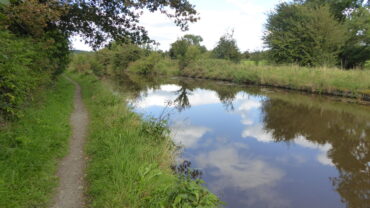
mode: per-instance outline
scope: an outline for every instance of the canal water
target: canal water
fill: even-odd
[[[118,89],[131,94],[130,104],[135,111],[146,117],[169,118],[169,124],[172,131],[171,136],[176,144],[183,147],[178,161],[186,160],[192,162],[192,167],[203,171],[202,179],[206,182],[206,186],[226,203],[225,207],[242,208],[246,207],[261,208],[339,208],[343,207],[360,208],[370,208],[370,107],[341,101],[335,98],[258,87],[242,86],[222,82],[180,78],[145,78],[128,74],[120,80]]]

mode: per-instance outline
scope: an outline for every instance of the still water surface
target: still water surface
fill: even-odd
[[[132,94],[131,103],[135,111],[144,115],[157,117],[169,114],[173,140],[184,147],[179,159],[192,161],[192,168],[200,169],[203,173],[202,177],[208,188],[226,202],[226,207],[241,208],[245,207],[262,208],[338,208],[342,207],[361,208],[370,207],[370,107],[366,106],[335,101],[331,98],[275,90],[271,89],[233,85],[220,82],[188,79],[147,79],[131,75],[120,81],[119,88]]]

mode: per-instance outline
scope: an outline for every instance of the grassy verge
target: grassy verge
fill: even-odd
[[[173,161],[175,147],[167,135],[168,129],[164,122],[154,120],[144,121],[127,107],[124,95],[113,93],[109,85],[97,79],[91,75],[75,75],[74,79],[78,81],[82,87],[83,96],[89,112],[90,122],[87,149],[89,160],[87,173],[88,189],[92,207],[102,208],[107,207],[199,207],[217,207],[219,203],[218,198],[199,185],[200,181],[189,180],[183,175],[179,177],[175,176],[170,167]]]
[[[259,66],[255,66],[243,64],[236,64],[225,60],[207,59],[202,59],[192,63],[181,72],[182,75],[191,77],[222,80],[237,82],[278,87],[318,93],[336,95],[340,96],[361,98],[366,100],[370,100],[370,70],[342,70],[335,68],[310,68],[295,66],[269,66],[265,65]]]
[[[70,134],[69,117],[73,109],[73,102],[74,86],[68,81],[62,77],[57,80],[56,84],[49,89],[40,91],[37,100],[30,106],[22,112],[22,117],[18,120],[0,129],[0,208],[41,207],[47,207],[53,189],[57,184],[55,173],[57,165],[57,159],[65,154],[68,141]]]

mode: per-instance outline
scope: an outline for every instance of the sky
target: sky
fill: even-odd
[[[148,31],[150,38],[160,43],[159,49],[166,50],[170,49],[170,44],[174,42],[185,34],[201,35],[204,39],[203,44],[210,50],[215,47],[220,37],[227,32],[234,30],[234,36],[241,51],[248,51],[260,50],[264,48],[262,38],[267,15],[276,5],[283,0],[190,0],[191,3],[195,5],[200,17],[199,21],[195,23],[191,23],[188,31],[182,32],[179,27],[176,27],[172,20],[167,18],[165,15],[158,13],[145,13],[141,18],[140,24],[145,27]],[[91,48],[82,42],[79,37],[72,38],[72,48],[82,50],[91,50]]]

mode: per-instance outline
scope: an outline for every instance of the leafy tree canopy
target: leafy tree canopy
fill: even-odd
[[[275,11],[269,15],[266,27],[267,31],[264,40],[266,44],[270,49],[270,58],[277,63],[295,63],[306,66],[312,66],[333,65],[339,62],[338,56],[348,37],[347,28],[342,24],[331,14],[329,6],[326,5],[314,7],[292,3],[282,3],[277,6]]]
[[[203,38],[202,37],[197,35],[187,34],[188,35],[184,35],[183,39],[184,39],[189,42],[189,44],[193,45],[200,46],[200,43],[203,42]]]
[[[27,35],[38,36],[41,31],[45,31],[56,28],[67,36],[79,34],[83,36],[87,43],[96,49],[112,40],[120,42],[144,43],[150,41],[147,32],[144,27],[139,25],[139,19],[145,10],[152,12],[159,11],[174,20],[175,24],[183,30],[188,30],[188,22],[194,22],[198,20],[197,13],[193,5],[187,0],[92,0],[88,1],[84,0],[11,0],[10,5],[6,6],[3,10],[8,17],[7,23],[10,30],[18,34]]]
[[[366,8],[358,8],[352,12],[351,17],[346,20],[345,24],[348,30],[350,37],[347,41],[343,50],[340,55],[342,60],[342,65],[347,68],[351,68],[360,66],[361,68],[367,60],[370,60],[370,10]]]
[[[236,41],[233,37],[233,32],[229,33],[227,33],[221,37],[217,45],[213,50],[213,56],[216,58],[225,59],[230,60],[235,62],[239,62],[241,58],[241,54],[236,42]]]
[[[349,15],[351,10],[357,9],[363,7],[369,6],[370,2],[365,0],[296,0],[296,2],[298,2],[313,5],[313,6],[317,5],[321,6],[325,5],[329,5],[331,9],[332,14],[337,18],[342,21],[344,21],[347,15]]]
[[[176,58],[180,58],[184,57],[190,46],[194,46],[192,50],[195,48],[197,48],[198,49],[200,53],[205,52],[207,49],[203,46],[201,46],[201,41],[202,43],[203,39],[202,37],[197,35],[187,34],[173,43],[171,45],[169,52],[170,57],[175,59]]]

